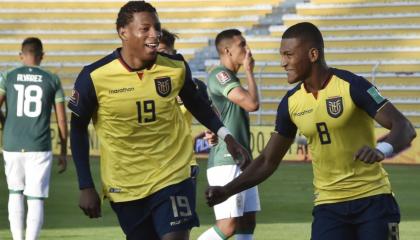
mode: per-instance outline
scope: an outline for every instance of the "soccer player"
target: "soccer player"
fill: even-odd
[[[248,112],[256,111],[259,107],[259,101],[257,89],[253,72],[254,66],[254,60],[245,39],[240,31],[236,29],[230,29],[220,32],[217,36],[215,42],[220,59],[221,65],[215,68],[209,73],[208,82],[209,93],[214,105],[220,114],[223,122],[241,144],[246,147],[249,155],[251,156],[250,143],[250,131],[249,116]],[[260,210],[259,196],[257,187],[253,187],[242,192],[236,194],[220,204],[214,206],[214,211],[216,220],[216,224],[201,235],[198,240],[209,240],[226,239],[235,234],[237,240],[251,240],[256,224],[256,212]],[[207,177],[210,186],[217,186],[224,185],[240,175],[242,171],[228,152],[225,144],[222,142],[211,148],[208,162]],[[236,75],[242,65],[246,75],[248,89],[242,87],[240,81]]]
[[[197,119],[223,139],[236,159],[246,158],[240,163],[247,164],[249,160],[245,149],[239,145],[195,88],[188,65],[180,55],[169,56],[157,53],[161,32],[161,28],[156,9],[150,4],[143,1],[129,1],[119,11],[116,23],[116,28],[123,46],[98,61],[83,68],[75,82],[73,94],[68,106],[72,110],[71,129],[71,148],[78,176],[80,195],[79,206],[89,218],[97,218],[101,216],[100,199],[93,182],[90,169],[89,154],[88,126],[91,119],[100,142],[102,191],[105,197],[109,199],[127,239],[162,239],[167,240],[189,239],[189,230],[198,224],[198,218],[195,211],[195,202],[189,164],[193,157],[192,144],[185,122],[176,99],[179,94],[187,108]]]
[[[175,45],[175,41],[178,37],[176,34],[172,33],[165,29],[162,29],[162,35],[160,39],[158,48],[158,52],[163,53],[171,55],[176,55],[177,51],[174,46]],[[192,132],[191,128],[192,122],[192,115],[186,108],[183,103],[181,98],[178,95],[177,100],[180,106],[181,111],[187,123],[187,129],[188,133],[192,136]],[[197,91],[201,94],[204,99],[209,101],[209,104],[212,104],[207,93],[207,86],[200,80],[196,78],[191,78],[196,86]],[[196,160],[194,155],[190,164],[191,166],[191,177],[193,180],[194,185],[196,185],[196,180],[198,176],[199,171],[199,167]],[[217,142],[217,138],[216,134],[215,134],[210,131],[205,131],[197,135],[196,137],[200,136],[204,137],[213,143]],[[193,141],[193,139],[190,140]]]
[[[20,56],[23,65],[8,71],[0,75],[0,108],[6,100],[6,116],[3,131],[3,155],[5,163],[5,171],[9,192],[8,212],[11,232],[14,240],[24,240],[24,226],[25,215],[24,196],[26,196],[27,202],[26,231],[26,240],[32,240],[37,239],[43,224],[44,216],[44,201],[48,196],[50,175],[53,158],[51,148],[50,117],[53,105],[54,107],[58,126],[61,149],[59,159],[60,173],[66,170],[67,140],[67,123],[64,103],[65,99],[59,78],[55,75],[39,66],[44,55],[41,39],[31,37],[25,39],[22,44]]]
[[[311,239],[315,240],[342,239],[346,240],[367,239],[371,240],[398,239],[398,226],[400,219],[400,213],[386,172],[381,165],[381,161],[398,153],[409,146],[416,133],[410,122],[367,80],[350,72],[329,67],[325,62],[323,37],[317,27],[311,23],[303,22],[289,27],[282,36],[280,51],[282,65],[287,73],[287,82],[298,84],[285,95],[278,107],[275,130],[264,150],[238,178],[223,187],[210,187],[207,192],[208,204],[212,205],[222,201],[231,195],[262,182],[274,172],[292,143],[298,128],[308,140],[310,152],[313,158],[314,190],[314,207]],[[390,130],[389,134],[377,143],[375,141],[373,119],[382,126]]]

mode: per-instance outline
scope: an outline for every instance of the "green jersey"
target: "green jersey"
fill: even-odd
[[[52,108],[55,102],[65,102],[64,95],[59,78],[55,75],[39,67],[35,67],[21,66],[6,72],[0,75],[0,94],[6,97],[6,118],[3,133],[3,149],[7,151],[16,152],[51,151],[51,146],[50,119]]]
[[[249,114],[242,108],[229,100],[227,96],[231,90],[237,87],[240,87],[240,81],[232,71],[222,66],[218,66],[209,73],[208,82],[208,91],[214,105],[219,112],[222,121],[232,134],[237,141],[247,149],[249,153],[251,153],[250,146],[250,137]],[[208,163],[208,169],[214,166],[227,165],[231,165],[236,164],[227,150],[225,142],[219,139],[219,141],[217,145],[211,148]]]

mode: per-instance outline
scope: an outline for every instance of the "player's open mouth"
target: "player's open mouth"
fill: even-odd
[[[146,43],[145,46],[154,50],[156,50],[159,44],[160,43]]]

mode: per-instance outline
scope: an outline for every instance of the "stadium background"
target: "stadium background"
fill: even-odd
[[[282,32],[289,26],[302,21],[309,21],[318,25],[325,38],[327,63],[331,66],[350,70],[365,77],[377,85],[385,97],[389,98],[418,128],[420,123],[420,1],[350,0],[314,0],[310,1],[294,0],[159,0],[150,2],[157,8],[163,27],[180,35],[175,46],[189,62],[195,77],[205,80],[207,71],[218,63],[213,40],[218,31],[228,28],[237,28],[244,32],[256,60],[255,73],[262,103],[259,111],[251,114],[254,156],[262,149],[273,129],[276,108],[285,92],[289,89],[284,72],[280,65],[278,50]],[[0,71],[19,65],[18,54],[22,40],[30,35],[43,39],[46,55],[42,65],[59,75],[62,80],[66,96],[70,96],[73,83],[82,66],[92,62],[109,53],[120,44],[115,28],[116,14],[125,1],[111,0],[100,1],[66,0],[24,0],[18,1],[0,0]],[[311,172],[309,164],[299,164],[306,161],[300,151],[297,155],[299,144],[294,144],[285,159],[295,161],[282,166],[272,178],[261,186],[263,211],[260,215],[262,224],[257,227],[256,239],[288,239],[291,235],[296,239],[308,239],[310,226],[311,192]],[[45,230],[40,239],[122,239],[115,218],[109,211],[108,203],[104,203],[105,217],[97,221],[87,220],[77,208],[77,192],[73,165],[69,163],[69,172],[63,176],[53,175],[51,197],[47,202]],[[413,203],[420,201],[420,141],[417,137],[410,149],[388,162],[400,164],[386,166],[400,203],[405,220],[401,225],[403,239],[417,239],[420,234],[420,207]],[[0,179],[0,239],[9,239],[6,202],[7,194],[3,173]],[[211,223],[212,212],[204,206],[203,197],[199,195],[199,212],[204,226]],[[92,130],[91,138],[93,159],[97,155],[98,143]],[[201,171],[199,192],[203,192],[205,184],[205,173]],[[56,147],[56,129],[53,123],[52,136]],[[383,135],[385,131],[377,127],[377,136]],[[193,132],[203,129],[195,124]],[[200,161],[201,167],[205,170],[205,161]],[[200,231],[195,229],[193,235]]]

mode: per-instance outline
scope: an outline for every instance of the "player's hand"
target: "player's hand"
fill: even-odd
[[[218,186],[211,186],[209,187],[208,187],[205,193],[206,201],[209,207],[213,207],[215,205],[225,201],[229,196],[224,187]]]
[[[255,61],[253,57],[252,56],[251,49],[250,51],[249,47],[246,47],[246,54],[243,63],[244,69],[246,72],[250,72],[252,73],[254,69],[255,63]]]
[[[214,133],[209,130],[206,130],[204,133],[204,139],[208,141],[209,145],[212,146],[217,145],[218,141],[218,136]]]
[[[232,155],[232,157],[241,170],[243,170],[250,164],[251,160],[251,158],[247,150],[240,144],[234,139],[232,135],[228,134],[227,136],[226,134],[225,140],[227,147],[228,152]]]
[[[67,156],[65,155],[60,155],[58,158],[59,171],[57,172],[60,174],[64,172],[66,170],[67,166]]]
[[[98,194],[95,188],[88,188],[84,189],[81,189],[80,192],[79,206],[83,211],[85,215],[89,216],[89,218],[97,218],[101,217],[101,212],[100,199]]]
[[[373,164],[373,163],[382,161],[385,157],[383,153],[375,148],[373,148],[366,146],[364,146],[358,150],[355,155],[354,158],[369,164]]]

